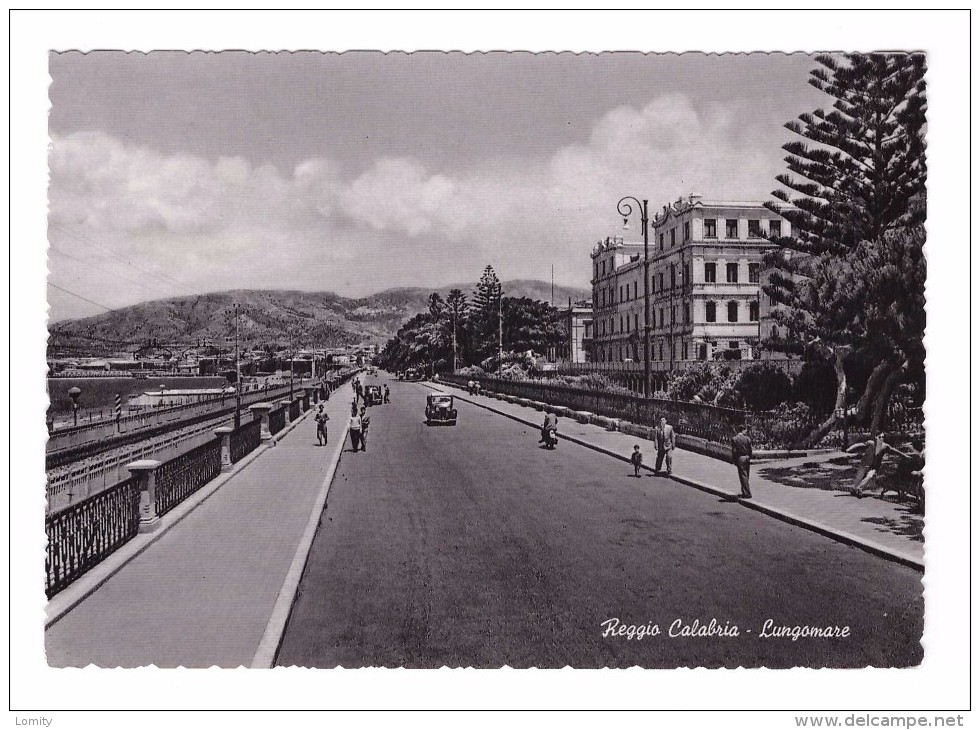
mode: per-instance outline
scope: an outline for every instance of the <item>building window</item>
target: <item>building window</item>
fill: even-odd
[[[602,261],[601,265],[602,275],[605,275],[606,271],[606,262],[604,261]]]
[[[704,237],[713,239],[717,238],[716,219],[706,219],[703,221],[704,225]]]
[[[748,222],[748,232],[750,238],[759,238],[763,237],[760,220],[756,219],[750,219]]]
[[[672,327],[675,324],[676,320],[676,306],[672,306],[674,307],[671,307],[671,323]]]
[[[739,348],[739,341],[729,341],[729,349],[734,350],[738,350]]]
[[[690,240],[690,222],[685,222],[684,225],[684,239],[685,241]]]
[[[687,286],[690,282],[690,264],[685,264],[683,268],[682,285]]]
[[[726,238],[731,239],[738,239],[738,219],[726,219]]]
[[[749,283],[760,283],[760,271],[761,267],[759,263],[749,263]]]
[[[634,329],[635,331],[639,331],[638,318],[638,314],[634,313]]]
[[[683,346],[683,355],[682,359],[687,361],[688,357],[688,343],[684,341]]]
[[[670,234],[670,244],[672,248],[675,245],[676,241],[676,227],[671,229]]]
[[[684,324],[690,324],[690,305],[685,303],[683,310]]]
[[[700,344],[698,347],[698,358],[701,360],[707,360],[707,344]]]
[[[729,263],[726,265],[727,283],[738,283],[738,263]]]
[[[604,289],[601,293],[602,308],[606,306],[606,293]]]
[[[716,303],[712,301],[707,301],[709,302],[705,302],[705,322],[716,322]]]
[[[704,266],[704,278],[706,283],[716,283],[716,263],[706,263]]]
[[[655,286],[656,279],[655,275],[651,275],[650,285],[651,293],[655,293],[656,291],[656,284]]]
[[[602,333],[601,331],[602,336],[606,336],[606,322],[604,319],[601,324],[602,324]]]
[[[659,327],[663,327],[665,323],[664,309],[660,307],[659,314],[659,323],[660,321]]]
[[[624,331],[624,326],[623,317],[624,316],[620,315],[620,333],[622,334]]]
[[[623,350],[621,345],[619,348],[619,360],[622,361],[623,359]]]
[[[625,323],[626,327],[625,332],[629,334],[630,328],[630,321],[628,315],[626,317]]]
[[[663,361],[664,357],[664,347],[662,339],[659,343],[659,360]]]
[[[670,271],[670,285],[672,290],[676,285],[676,272],[675,267],[676,266],[672,265]]]
[[[620,297],[619,298],[621,302],[624,301],[623,286],[624,285],[620,285],[619,290]]]
[[[659,288],[662,292],[664,288],[664,276],[663,272],[660,272],[658,276],[659,276]]]
[[[633,281],[633,294],[634,300],[637,296],[637,282]]]
[[[730,322],[738,322],[738,303],[735,301],[730,301],[727,306],[728,320]]]
[[[781,220],[769,220],[768,224],[769,226],[769,233],[770,237],[781,237]]]
[[[758,301],[752,301],[749,305],[749,320],[755,322],[759,321],[759,305]]]
[[[664,251],[664,233],[660,233],[659,236],[659,247],[660,251]]]

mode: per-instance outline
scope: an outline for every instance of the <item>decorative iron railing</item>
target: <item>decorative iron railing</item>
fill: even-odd
[[[235,463],[260,446],[261,420],[254,420],[241,426],[230,433],[230,458],[232,463]]]
[[[215,439],[183,454],[160,464],[156,470],[156,513],[161,517],[221,472],[221,446],[220,439]]]
[[[270,412],[269,417],[269,429],[271,434],[275,434],[284,429],[285,427],[286,406],[282,406]]]
[[[745,422],[746,415],[744,411],[688,402],[649,398],[628,394],[585,389],[539,381],[521,381],[492,378],[448,375],[442,378],[462,386],[470,379],[478,379],[483,391],[500,393],[581,411],[588,411],[604,417],[623,419],[637,424],[651,426],[658,425],[660,417],[666,417],[677,433],[723,443],[727,443]]]
[[[46,571],[46,593],[49,598],[59,592],[137,534],[140,520],[140,489],[136,479],[131,478],[120,482],[111,488],[75,504],[47,518],[45,524],[48,542],[45,565]]]

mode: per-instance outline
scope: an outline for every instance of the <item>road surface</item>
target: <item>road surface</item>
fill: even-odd
[[[423,419],[426,385],[389,381],[393,403],[374,407],[367,453],[343,453],[276,661],[283,666],[537,667],[794,667],[910,666],[922,661],[923,604],[921,574],[669,480],[648,475],[634,479],[631,465],[566,441],[553,451],[540,449],[536,430],[457,399],[459,425],[427,427]],[[830,629],[833,637],[775,637],[782,626]],[[654,456],[643,442],[646,462]],[[675,458],[681,471],[684,451]]]

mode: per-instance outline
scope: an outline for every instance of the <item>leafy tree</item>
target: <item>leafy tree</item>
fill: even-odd
[[[789,401],[793,393],[793,381],[784,369],[770,363],[764,363],[751,366],[742,371],[737,381],[736,389],[744,404],[748,409],[762,411],[773,409],[782,402]]]
[[[538,354],[544,354],[563,341],[564,336],[557,310],[549,304],[524,297],[518,298],[509,298],[505,297],[502,302],[503,316],[503,343],[506,350],[517,352],[531,351]]]
[[[775,203],[766,204],[792,223],[794,236],[775,240],[783,251],[767,261],[778,269],[763,290],[779,305],[772,316],[786,331],[776,344],[786,349],[810,348],[834,364],[837,381],[835,409],[845,407],[848,389],[846,361],[858,355],[879,360],[867,379],[857,406],[859,419],[870,418],[873,428],[880,426],[883,402],[896,382],[919,363],[915,350],[922,346],[888,328],[877,328],[874,312],[891,312],[914,321],[916,314],[904,307],[916,307],[920,291],[901,296],[890,281],[872,275],[868,261],[890,261],[913,256],[902,243],[917,238],[908,232],[920,227],[925,218],[925,60],[922,54],[846,54],[842,60],[828,56],[817,56],[820,66],[811,72],[810,84],[834,98],[833,111],[803,114],[785,127],[814,144],[796,141],[785,144],[787,168],[797,176],[779,175],[776,180],[796,195],[778,189],[772,195],[791,208]],[[811,433],[805,443],[818,442],[837,422],[833,413]]]

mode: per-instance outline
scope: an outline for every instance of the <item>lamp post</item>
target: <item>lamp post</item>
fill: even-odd
[[[78,426],[78,399],[82,391],[77,387],[73,387],[67,391],[72,403],[73,411],[74,426]]]
[[[648,254],[649,240],[649,224],[647,208],[648,200],[639,201],[636,197],[626,196],[617,203],[617,211],[624,219],[624,229],[628,229],[629,219],[634,213],[634,203],[641,216],[641,222],[644,244],[644,261],[643,272],[644,284],[643,288],[644,294],[644,372],[643,393],[644,397],[648,397],[650,393],[651,365],[650,360],[650,325],[649,258]]]

